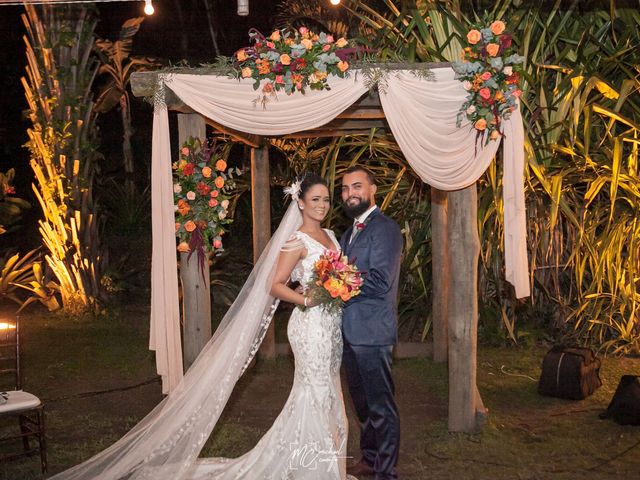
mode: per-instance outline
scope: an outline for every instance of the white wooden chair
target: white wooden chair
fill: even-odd
[[[37,396],[22,390],[20,334],[19,318],[16,318],[15,324],[6,322],[0,320],[0,418],[17,418],[18,428],[16,433],[8,432],[0,438],[0,462],[8,462],[21,457],[39,454],[42,474],[46,473],[47,469],[44,411],[44,404]],[[21,441],[22,445],[21,451],[16,447]]]

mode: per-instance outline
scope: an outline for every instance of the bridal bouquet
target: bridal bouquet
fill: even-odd
[[[326,250],[315,263],[313,275],[307,287],[312,292],[312,296],[320,301],[320,305],[322,305],[331,312],[337,312],[343,307],[345,302],[359,294],[363,283],[362,274],[355,265],[349,262],[347,257],[338,252]]]

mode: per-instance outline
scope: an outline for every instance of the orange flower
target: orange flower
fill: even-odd
[[[177,232],[179,229],[181,225],[179,222],[175,222],[175,231]]]
[[[272,83],[270,82],[266,82],[263,86],[262,91],[265,93],[271,93],[274,91],[274,87]]]
[[[314,73],[319,82],[320,81],[321,81],[328,77],[326,76],[328,75],[326,71],[324,72],[316,70]]]
[[[212,170],[210,167],[206,166],[202,168],[202,175],[206,178],[210,178],[212,174]]]
[[[185,253],[190,252],[190,248],[187,242],[181,242],[177,247],[177,251]]]
[[[339,61],[337,65],[338,69],[342,72],[345,72],[349,67],[349,66],[348,62],[343,61]]]
[[[282,63],[284,65],[290,65],[291,61],[291,57],[287,54],[282,54],[280,57],[280,63]]]
[[[248,78],[252,76],[253,73],[251,68],[247,67],[244,67],[241,72],[241,76],[244,78]]]
[[[185,215],[189,212],[191,208],[189,204],[183,199],[178,200],[178,210],[181,215]]]
[[[493,130],[490,135],[490,139],[492,140],[496,140],[500,135],[500,134],[497,130]]]
[[[271,69],[270,65],[269,60],[265,59],[260,59],[256,61],[256,65],[258,66],[258,72],[261,74],[266,74],[270,73]]]
[[[336,45],[338,48],[342,48],[346,46],[348,42],[343,36],[336,41]]]
[[[184,225],[185,230],[188,232],[192,232],[196,229],[196,225],[193,221],[189,220]]]
[[[467,35],[467,39],[470,44],[475,44],[479,42],[481,38],[481,32],[477,30],[473,29],[469,31]]]
[[[241,49],[236,52],[237,59],[242,62],[243,61],[245,61],[248,57],[244,49]]]
[[[220,159],[216,162],[215,167],[218,171],[222,171],[226,170],[227,166],[227,163],[222,159]]]
[[[499,35],[504,32],[504,31],[506,27],[504,22],[498,20],[493,22],[490,26],[491,32],[495,35]]]
[[[222,188],[224,185],[224,179],[220,176],[218,176],[215,180],[215,182],[214,182],[217,188]]]
[[[278,41],[281,39],[281,35],[279,31],[277,30],[276,30],[271,34],[270,39],[273,41]]]
[[[300,43],[308,50],[309,50],[313,47],[313,43],[311,39],[305,38]]]
[[[486,48],[487,52],[490,55],[488,56],[495,57],[498,53],[500,48],[498,44],[493,43],[489,43]]]
[[[475,122],[474,127],[478,130],[482,131],[486,129],[487,125],[487,123],[485,119],[481,118]]]

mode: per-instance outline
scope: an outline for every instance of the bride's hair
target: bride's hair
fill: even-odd
[[[328,188],[328,184],[326,180],[320,176],[314,173],[311,172],[304,174],[298,178],[302,180],[300,185],[300,189],[299,198],[304,199],[306,193],[312,186],[317,185],[323,185]]]

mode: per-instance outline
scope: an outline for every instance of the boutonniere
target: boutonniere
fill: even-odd
[[[358,231],[362,231],[365,228],[366,224],[361,222],[357,222],[355,226]]]

